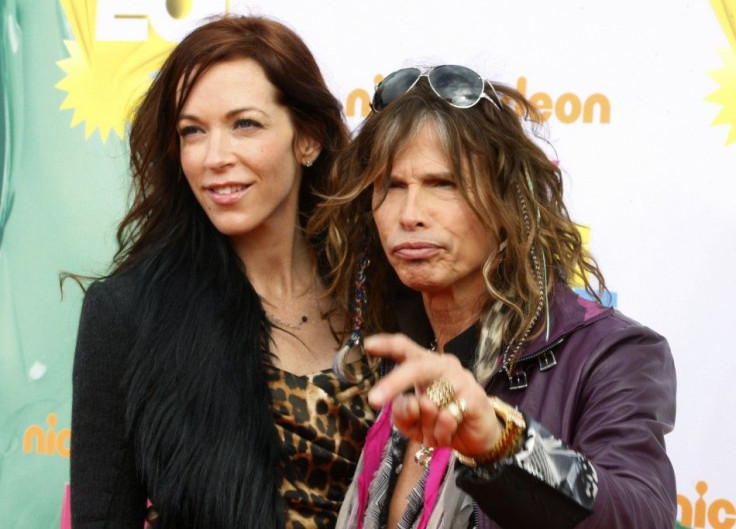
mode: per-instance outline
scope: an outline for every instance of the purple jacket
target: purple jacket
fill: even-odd
[[[497,371],[489,381],[488,392],[519,408],[532,424],[537,423],[573,450],[569,453],[594,468],[598,482],[591,513],[576,528],[621,528],[672,529],[676,516],[676,492],[674,472],[665,450],[664,436],[674,428],[676,379],[673,359],[664,337],[617,312],[583,299],[564,286],[557,286],[550,300],[550,332],[547,340],[544,333],[524,348],[513,377]],[[457,484],[472,496],[478,506],[479,528],[506,528],[566,526],[561,514],[571,502],[568,493],[553,490],[538,476],[534,476],[507,462],[488,469],[471,469],[460,465]],[[464,356],[475,351],[475,337],[468,344],[467,331],[446,345],[445,350]],[[418,341],[422,337],[406,329]]]

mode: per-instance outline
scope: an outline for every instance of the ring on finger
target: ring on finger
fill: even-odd
[[[444,406],[447,411],[451,414],[456,421],[458,425],[463,421],[465,414],[467,410],[467,403],[464,398],[459,398],[451,401]]]
[[[426,388],[425,393],[429,400],[439,408],[445,407],[451,402],[455,401],[455,392],[450,382],[444,378],[439,378],[433,382]]]

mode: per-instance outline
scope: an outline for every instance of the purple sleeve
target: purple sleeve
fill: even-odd
[[[572,441],[567,445],[554,437],[531,418],[527,417],[528,428],[525,446],[516,456],[482,469],[458,468],[458,485],[472,496],[482,511],[506,529],[533,527],[590,529],[596,527],[623,529],[638,527],[671,529],[676,523],[676,494],[674,473],[665,449],[664,436],[674,428],[676,382],[674,362],[665,339],[645,327],[628,325],[606,335],[595,347],[584,370],[587,377],[576,396],[578,421]]]
[[[674,471],[666,453],[664,436],[674,428],[675,414],[676,377],[674,363],[668,344],[663,337],[646,328],[629,327],[610,334],[603,339],[590,359],[589,383],[585,384],[579,400],[582,410],[572,445],[591,460],[598,474],[599,488],[593,508],[594,514],[579,528],[608,527],[613,529],[634,527],[671,528],[676,524],[676,492]]]

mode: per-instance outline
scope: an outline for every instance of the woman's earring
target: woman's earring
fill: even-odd
[[[305,167],[311,167],[313,163],[314,162],[310,159],[311,160],[306,160],[304,163]]]

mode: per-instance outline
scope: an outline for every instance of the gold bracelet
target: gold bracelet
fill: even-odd
[[[497,443],[486,453],[475,457],[467,456],[455,451],[455,455],[458,461],[467,466],[472,467],[482,466],[508,457],[517,452],[521,445],[523,438],[523,434],[526,429],[526,424],[522,414],[515,408],[505,403],[494,396],[490,396],[488,399],[497,417],[503,424],[503,431]]]

